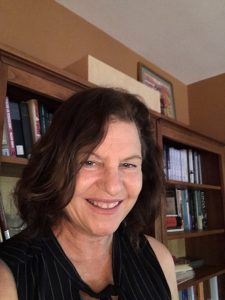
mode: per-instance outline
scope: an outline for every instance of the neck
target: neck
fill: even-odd
[[[52,229],[58,241],[66,254],[70,260],[74,262],[100,260],[106,257],[111,257],[112,253],[112,239],[113,235],[105,236],[92,236],[80,231],[72,224],[68,220],[63,220],[60,226]]]

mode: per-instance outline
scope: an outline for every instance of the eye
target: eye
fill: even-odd
[[[96,165],[96,162],[89,160],[86,161],[81,164],[85,167],[92,167]]]
[[[137,168],[137,165],[136,164],[128,163],[123,163],[120,165],[124,168]]]

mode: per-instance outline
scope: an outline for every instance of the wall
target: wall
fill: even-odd
[[[187,87],[181,82],[175,78],[164,72],[157,67],[109,36],[52,0],[12,0],[8,1],[4,0],[0,0],[0,41],[5,44],[41,60],[49,63],[59,68],[68,68],[70,72],[77,73],[73,67],[73,63],[89,53],[93,56],[129,75],[136,79],[137,77],[137,63],[140,61],[145,64],[160,75],[172,82],[174,89],[174,94],[176,107],[177,119],[187,124],[189,123],[189,111],[187,93]]]
[[[205,134],[221,141],[225,142],[225,74],[213,77],[206,80],[200,81],[188,86],[188,92],[190,112],[190,123],[192,127]]]

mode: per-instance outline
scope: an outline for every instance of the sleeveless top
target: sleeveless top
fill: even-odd
[[[81,278],[75,268],[65,254],[52,231],[48,237],[28,240],[24,240],[15,236],[8,240],[0,244],[0,257],[8,266],[12,272],[16,283],[19,300],[82,300],[78,291],[83,291],[96,299],[105,300],[111,299],[111,295],[117,295],[119,300],[171,300],[171,294],[163,272],[153,250],[144,236],[140,237],[140,245],[138,250],[134,250],[127,236],[123,231],[119,230],[114,234],[113,241],[113,259],[112,263],[114,284],[109,284],[105,289],[98,293],[94,292]]]

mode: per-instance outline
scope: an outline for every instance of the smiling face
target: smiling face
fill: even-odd
[[[117,228],[133,207],[142,188],[142,172],[141,167],[142,163],[141,146],[138,131],[134,123],[116,120],[112,120],[109,124],[107,133],[103,141],[91,154],[87,161],[82,161],[82,166],[77,175],[75,191],[72,199],[65,209],[72,225],[81,233],[93,236],[103,236],[112,234]]]

